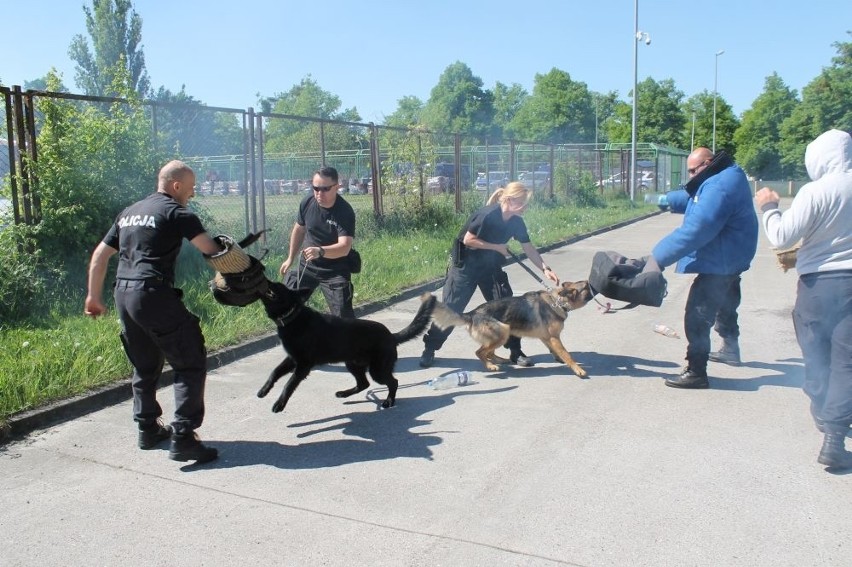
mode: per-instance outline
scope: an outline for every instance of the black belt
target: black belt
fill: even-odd
[[[127,288],[132,286],[139,285],[146,287],[156,287],[163,286],[172,287],[173,283],[172,281],[162,277],[151,277],[147,278],[134,279],[124,278],[116,278],[116,286]]]

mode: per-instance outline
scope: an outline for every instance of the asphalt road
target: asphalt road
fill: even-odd
[[[146,565],[517,566],[763,566],[852,565],[852,477],[828,472],[815,461],[822,438],[812,424],[802,389],[803,368],[790,317],[797,275],[780,271],[762,234],[756,260],[744,277],[741,314],[743,366],[710,365],[710,390],[686,391],[664,387],[663,378],[680,372],[686,341],[653,333],[654,323],[664,323],[682,332],[682,314],[691,277],[666,271],[670,292],[662,307],[602,314],[593,303],[569,316],[562,340],[591,377],[580,381],[531,339],[523,344],[537,365],[487,373],[473,356],[474,342],[458,329],[439,353],[435,368],[419,369],[420,339],[401,345],[397,373],[401,386],[394,409],[378,411],[384,392],[377,388],[343,401],[333,395],[353,382],[343,367],[322,367],[311,374],[280,415],[269,411],[281,385],[263,400],[254,394],[284,353],[277,346],[210,371],[207,389],[207,419],[199,434],[222,452],[219,460],[199,467],[168,461],[166,450],[138,451],[129,400],[45,428],[0,447],[0,565]],[[614,250],[633,258],[647,254],[658,239],[681,222],[677,215],[663,214],[550,251],[543,256],[564,280],[586,279],[596,250]],[[395,331],[405,326],[417,308],[413,297],[369,315]],[[451,368],[471,370],[472,385],[435,392],[425,382]],[[515,264],[508,269],[516,294],[541,287]],[[174,406],[170,386],[159,395],[168,416]]]

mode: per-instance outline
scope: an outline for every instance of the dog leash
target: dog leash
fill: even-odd
[[[552,289],[548,284],[531,269],[525,264],[522,261],[517,255],[507,248],[509,255],[528,273],[536,280],[540,283],[549,291]]]

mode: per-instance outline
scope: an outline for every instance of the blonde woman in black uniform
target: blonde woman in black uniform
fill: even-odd
[[[484,207],[474,212],[460,232],[453,247],[453,262],[444,285],[442,302],[460,314],[465,309],[478,286],[486,301],[513,295],[507,276],[502,267],[508,254],[506,243],[513,238],[519,242],[527,256],[544,274],[548,279],[558,284],[560,279],[543,261],[540,255],[531,242],[522,216],[532,195],[523,183],[515,181],[493,193]],[[440,349],[452,331],[452,327],[443,330],[433,324],[424,337],[424,349],[419,362],[421,367],[428,368],[434,364],[435,352]],[[510,350],[510,360],[520,366],[532,366],[532,361],[521,351],[520,338],[512,336],[505,346]]]

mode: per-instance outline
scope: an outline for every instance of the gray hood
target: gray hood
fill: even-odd
[[[805,164],[810,178],[815,181],[828,174],[848,171],[852,171],[852,135],[842,130],[833,129],[823,133],[808,145],[805,154]]]

